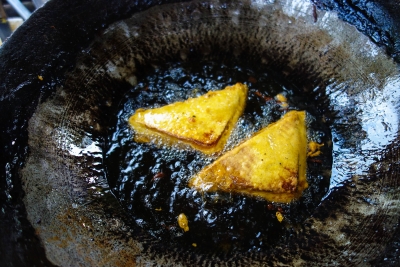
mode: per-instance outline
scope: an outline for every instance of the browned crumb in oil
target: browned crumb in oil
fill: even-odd
[[[184,213],[180,213],[182,214],[179,214],[178,219],[178,223],[179,227],[185,231],[185,232],[189,231],[188,220],[185,214]]]

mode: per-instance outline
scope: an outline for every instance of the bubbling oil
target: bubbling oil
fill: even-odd
[[[321,102],[309,95],[302,93],[294,85],[286,84],[271,72],[251,67],[240,67],[235,64],[219,64],[212,62],[201,62],[197,64],[173,63],[154,69],[144,69],[138,75],[138,84],[130,90],[121,104],[116,123],[106,143],[105,163],[109,183],[114,193],[137,224],[156,238],[172,244],[205,251],[243,251],[264,249],[289,239],[292,234],[313,211],[328,190],[332,161],[329,128],[319,106]],[[308,140],[324,144],[321,155],[308,163],[307,177],[309,188],[305,190],[301,198],[288,204],[274,203],[261,199],[238,194],[222,192],[203,193],[190,188],[186,185],[191,177],[217,158],[192,150],[181,150],[177,148],[155,146],[149,143],[137,143],[133,141],[133,131],[128,124],[128,118],[139,108],[153,108],[205,94],[209,91],[222,89],[237,82],[248,84],[249,92],[246,107],[230,137],[224,150],[228,151],[257,131],[278,120],[287,111],[273,98],[278,94],[284,94],[289,100],[289,109],[307,110]],[[180,228],[177,219],[180,214],[184,214],[188,220],[189,232]],[[277,217],[277,212],[284,216],[281,222]]]

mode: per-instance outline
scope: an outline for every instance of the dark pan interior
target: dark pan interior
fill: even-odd
[[[39,11],[8,40],[0,50],[1,102],[1,163],[3,167],[1,184],[1,258],[11,266],[30,265],[87,266],[166,265],[277,266],[372,266],[377,265],[398,266],[397,250],[399,239],[398,137],[399,95],[397,21],[397,4],[361,2],[356,5],[334,1],[221,1],[173,3],[161,1],[164,5],[148,8],[156,4],[151,1],[106,1],[102,2],[52,1]],[[290,239],[266,251],[252,251],[234,254],[212,253],[184,247],[166,245],[150,236],[133,222],[119,204],[109,188],[103,166],[102,146],[120,102],[130,87],[136,83],[138,69],[159,66],[166,62],[206,59],[219,62],[227,57],[253,62],[278,73],[306,93],[312,92],[326,101],[326,112],[332,114],[331,129],[333,137],[333,166],[330,190],[314,213]],[[364,35],[342,19],[353,23]]]

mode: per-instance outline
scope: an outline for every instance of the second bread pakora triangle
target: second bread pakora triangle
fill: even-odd
[[[232,130],[245,107],[248,89],[246,85],[239,83],[219,91],[211,91],[204,95],[196,98],[191,98],[183,102],[178,102],[158,108],[152,109],[139,109],[130,117],[129,122],[135,131],[135,141],[140,142],[152,142],[170,145],[188,145],[207,154],[211,154],[222,150]]]
[[[303,190],[308,187],[306,179],[307,135],[304,111],[291,111],[286,114],[278,121],[258,132],[251,138],[232,150],[228,152],[202,170],[189,181],[189,186],[201,191],[215,191],[219,190],[229,192],[237,192],[255,196],[259,196],[271,201],[282,202],[289,202],[300,196]]]

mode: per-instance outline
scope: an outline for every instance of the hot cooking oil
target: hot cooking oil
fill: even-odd
[[[144,69],[137,75],[138,83],[126,96],[120,107],[115,127],[108,138],[105,162],[109,184],[124,207],[137,224],[156,238],[181,246],[198,250],[213,251],[243,251],[265,249],[289,238],[301,223],[310,216],[328,190],[332,161],[329,125],[325,123],[323,108],[324,102],[310,93],[306,93],[281,79],[271,71],[267,72],[254,66],[242,66],[232,63],[220,64],[213,62],[190,63],[172,63],[153,69]],[[196,173],[215,160],[217,156],[208,156],[194,150],[183,150],[176,148],[155,146],[149,143],[134,143],[133,138],[134,133],[127,123],[128,118],[139,108],[153,108],[199,96],[213,90],[220,90],[239,81],[248,85],[249,91],[246,107],[231,135],[222,153],[230,150],[259,130],[276,121],[288,110],[305,110],[307,114],[308,141],[320,144],[321,154],[308,160],[307,178],[309,185],[301,198],[288,204],[276,203],[257,198],[231,193],[216,192],[210,193],[199,192],[187,186],[188,180]],[[185,215],[185,222],[189,227],[182,228],[177,217]]]

